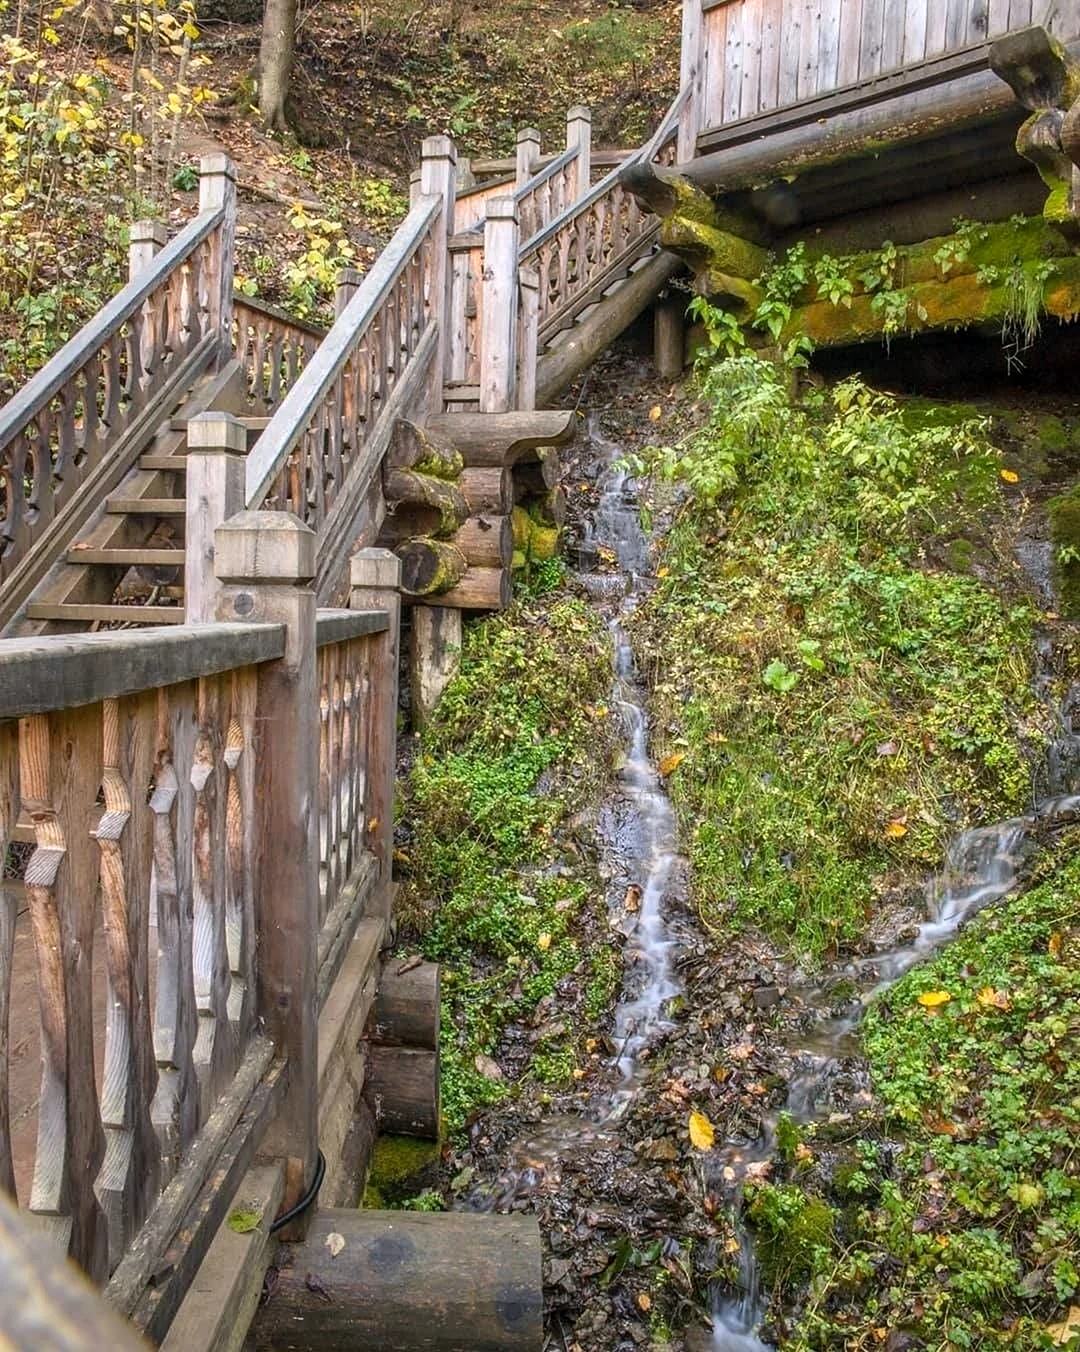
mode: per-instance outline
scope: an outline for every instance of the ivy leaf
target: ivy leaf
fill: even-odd
[[[261,1212],[254,1210],[238,1209],[229,1215],[226,1223],[228,1228],[235,1233],[242,1234],[250,1233],[258,1228],[261,1218]]]
[[[704,1151],[711,1149],[715,1140],[715,1129],[707,1116],[699,1111],[695,1110],[690,1113],[688,1128],[689,1136],[692,1146],[696,1149]]]

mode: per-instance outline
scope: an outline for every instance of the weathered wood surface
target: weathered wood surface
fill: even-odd
[[[539,1230],[534,1217],[332,1210],[321,1210],[304,1244],[282,1252],[274,1293],[258,1314],[252,1329],[252,1346],[262,1352],[337,1352],[341,1347],[358,1346],[374,1352],[420,1352],[420,1348],[445,1352],[539,1352],[543,1342]],[[335,1258],[325,1242],[334,1233],[345,1242]]]
[[[447,685],[459,669],[462,644],[462,615],[460,610],[442,605],[417,604],[411,608],[409,659],[411,725],[416,732],[423,728]]]
[[[376,1044],[436,1050],[438,1046],[440,1011],[440,969],[438,963],[396,958],[385,964],[372,1011],[368,1031],[369,1039]]]
[[[513,544],[509,516],[485,514],[469,518],[452,538],[450,542],[461,554],[468,565],[487,567],[507,567],[511,560]]]
[[[263,301],[238,294],[234,297],[232,343],[234,352],[245,374],[247,394],[256,407],[270,412],[275,409],[287,391],[293,386],[328,331],[318,326],[298,319]]]
[[[455,483],[410,469],[387,469],[383,473],[383,491],[390,515],[395,515],[399,509],[426,508],[438,514],[438,526],[430,533],[442,536],[452,535],[467,518],[468,511],[463,494]]]
[[[487,467],[469,467],[463,470],[458,482],[465,499],[470,515],[504,515],[509,513],[513,506],[513,477],[510,469],[499,466]]]
[[[434,477],[452,480],[457,479],[463,467],[462,454],[453,446],[435,439],[428,430],[405,418],[398,420],[394,428],[384,463],[388,470],[409,470],[418,468],[423,472]]]
[[[504,568],[470,567],[456,585],[438,596],[440,606],[469,610],[503,610],[510,604],[512,585],[509,570]]]
[[[427,429],[432,436],[445,439],[460,450],[467,468],[499,468],[512,465],[523,455],[540,447],[564,445],[573,440],[577,423],[574,411],[516,411],[495,415],[487,414],[451,413],[429,419]]]
[[[128,1323],[112,1312],[80,1271],[57,1254],[36,1224],[21,1214],[0,1191],[0,1326],[5,1346],[17,1352],[100,1352],[104,1347],[113,1352],[146,1352],[147,1346]]]
[[[374,1044],[368,1048],[368,1066],[365,1081],[365,1094],[371,1103],[381,1130],[388,1133],[437,1140],[440,1127],[439,1060],[438,1050]]]
[[[704,72],[697,132],[745,123],[880,78],[955,54],[978,51],[985,63],[986,44],[1006,32],[1039,23],[1061,42],[1080,39],[1080,13],[1075,5],[1025,0],[728,0],[722,4],[705,4],[700,21],[684,28],[684,42],[698,45],[698,64]],[[680,143],[680,161],[692,159],[692,150]],[[684,80],[693,65],[684,50]],[[688,7],[701,11],[699,0],[689,0]]]
[[[468,563],[462,550],[452,543],[428,538],[416,538],[402,545],[395,551],[402,564],[401,584],[403,593],[411,597],[427,596],[443,592],[457,584],[465,573]]]

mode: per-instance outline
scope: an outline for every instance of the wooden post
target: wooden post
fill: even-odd
[[[390,550],[364,547],[351,557],[351,607],[355,609],[380,609],[388,612],[388,628],[377,638],[371,662],[369,705],[367,711],[366,771],[368,790],[368,817],[365,827],[365,844],[380,862],[380,878],[374,898],[374,914],[389,917],[392,897],[393,808],[396,765],[401,563]]]
[[[431,385],[432,413],[440,414],[443,410],[443,393],[451,319],[450,277],[448,239],[454,228],[456,164],[456,149],[453,141],[445,135],[425,138],[422,148],[420,191],[423,196],[439,196],[443,204],[440,216],[432,228],[429,304],[438,327],[438,345],[433,364],[433,380]]]
[[[164,223],[154,220],[140,220],[131,224],[129,234],[129,281],[134,281],[150,266],[154,257],[167,241],[167,229]]]
[[[215,533],[218,527],[244,507],[245,481],[246,428],[238,419],[227,413],[207,412],[192,417],[187,424],[185,553],[184,585],[185,617],[187,623],[209,623],[216,619],[217,599],[222,586],[215,575]]]
[[[317,947],[319,933],[318,816],[320,719],[316,670],[316,603],[311,584],[316,568],[315,532],[287,512],[244,512],[225,522],[216,532],[216,576],[223,585],[218,602],[218,618],[286,625],[285,657],[259,666],[257,700],[259,805],[254,846],[259,868],[256,880],[257,1012],[277,1050],[288,1058],[288,1084],[281,1107],[264,1141],[261,1155],[285,1162],[284,1209],[295,1205],[308,1190],[314,1174],[318,1144]],[[285,1237],[302,1235],[311,1211],[289,1228]]]
[[[566,143],[568,149],[577,146],[579,154],[571,169],[571,181],[573,185],[572,201],[577,201],[589,191],[591,174],[591,109],[582,105],[576,105],[568,109],[566,127]]]
[[[654,311],[654,364],[658,375],[664,379],[674,379],[681,375],[684,362],[684,306],[681,298],[668,295],[658,299]]]
[[[541,141],[539,131],[533,128],[523,128],[517,133],[516,154],[516,175],[515,184],[517,188],[523,187],[536,171],[536,163],[541,153]]]
[[[519,348],[518,359],[517,409],[527,411],[535,410],[536,405],[536,375],[539,341],[539,274],[537,268],[523,267],[519,269],[519,315],[518,336]]]
[[[340,317],[363,280],[363,275],[357,268],[347,267],[340,270],[336,279],[335,300],[335,320]]]
[[[511,196],[490,199],[486,207],[482,288],[480,411],[486,413],[508,411],[514,407],[516,355],[518,252],[518,223],[516,202]]]
[[[681,50],[680,91],[689,88],[690,93],[680,115],[677,145],[677,162],[682,164],[694,159],[703,103],[702,94],[702,76],[704,65],[704,21],[702,0],[683,0]],[[722,80],[723,71],[717,71],[715,77]]]
[[[223,205],[225,212],[214,256],[213,274],[209,282],[211,327],[217,330],[219,340],[218,367],[228,360],[231,354],[231,330],[233,309],[234,263],[237,193],[235,168],[230,158],[224,154],[216,153],[201,157],[200,166],[199,210],[206,213]]]
[[[476,177],[472,167],[471,158],[463,157],[458,160],[455,186],[458,193],[467,192],[476,186]]]
[[[446,686],[459,669],[462,641],[462,615],[459,609],[436,605],[417,605],[412,607],[409,658],[412,727],[417,732],[424,727]]]
[[[421,179],[421,171],[418,169],[410,171],[409,182],[409,203],[410,207],[415,205],[421,193],[420,183]]]

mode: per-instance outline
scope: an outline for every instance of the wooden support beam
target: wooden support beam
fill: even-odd
[[[373,1108],[381,1132],[437,1140],[440,1133],[440,1098],[439,1055],[437,1050],[395,1046],[373,1045],[369,1049],[364,1093]]]
[[[438,1049],[440,1014],[440,967],[436,962],[419,962],[410,958],[390,960],[384,968],[372,1011],[368,1031],[369,1040],[377,1045],[413,1047],[430,1050]]]
[[[574,411],[512,411],[500,413],[449,413],[429,420],[425,427],[432,437],[446,440],[461,450],[466,469],[511,466],[527,452],[543,446],[557,446],[567,444],[573,440],[578,422]]]
[[[1080,65],[1042,26],[1032,26],[1005,34],[990,45],[988,58],[990,69],[1011,88],[1018,102],[1030,111],[1038,112],[1066,106],[1068,90],[1075,89],[1080,78]]]
[[[240,421],[228,413],[204,412],[190,419],[187,425],[185,549],[184,580],[185,619],[187,623],[208,623],[215,620],[217,601],[221,586],[214,573],[215,533],[218,527],[244,507],[244,483],[247,431]]]
[[[430,431],[407,419],[399,419],[395,424],[387,454],[384,463],[389,469],[416,470],[436,478],[457,480],[464,465],[461,453],[451,444],[436,438]]]
[[[509,605],[512,591],[509,569],[470,567],[457,585],[439,596],[440,606],[468,610],[503,610]]]
[[[482,1215],[458,1212],[435,1214],[328,1209],[321,1211],[312,1223],[307,1240],[283,1257],[273,1294],[257,1315],[249,1339],[255,1352],[331,1352],[354,1347],[375,1352],[537,1352],[543,1344],[541,1249],[538,1225],[534,1217]]]
[[[481,318],[480,407],[483,413],[503,412],[513,408],[515,400],[518,270],[518,221],[516,200],[512,197],[488,200],[485,219]]]
[[[429,538],[417,538],[400,545],[395,551],[402,565],[401,578],[402,591],[406,596],[415,597],[434,595],[446,591],[460,581],[468,565],[464,554],[454,544]]]
[[[462,555],[469,566],[492,567],[509,567],[513,550],[512,533],[508,514],[502,515],[482,515],[469,518],[453,538],[451,543]]]
[[[411,718],[413,730],[418,731],[425,726],[445,688],[459,669],[462,643],[462,617],[460,609],[439,605],[422,605],[412,607],[411,618],[409,664],[411,699]]]
[[[513,477],[510,468],[494,467],[471,467],[463,470],[458,482],[471,515],[504,515],[509,513],[513,505]]]
[[[684,363],[685,335],[684,331],[685,297],[677,294],[660,297],[654,311],[653,359],[657,374],[663,379],[676,379],[681,375]]]

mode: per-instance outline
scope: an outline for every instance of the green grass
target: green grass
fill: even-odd
[[[442,1064],[444,1113],[448,1130],[456,1133],[474,1110],[498,1102],[512,1089],[506,1082],[486,1077],[476,1067],[476,1056],[494,1056],[508,1023],[531,1015],[564,978],[574,978],[592,1015],[599,1013],[614,980],[606,923],[599,926],[602,943],[586,921],[602,897],[583,880],[580,863],[561,839],[560,824],[592,796],[609,767],[615,737],[606,703],[611,687],[610,648],[605,628],[585,604],[556,593],[522,598],[509,612],[467,628],[461,671],[445,692],[406,787],[406,815],[416,826],[409,853],[411,915],[425,955],[443,963]],[[576,1065],[576,1024],[560,1008],[551,1032],[537,1041],[528,1074],[551,1086],[569,1082]]]
[[[898,897],[939,861],[945,843],[960,825],[1004,817],[1024,808],[1029,791],[1028,753],[1040,734],[1029,665],[1037,611],[1016,588],[995,537],[1003,522],[997,458],[976,420],[904,419],[895,403],[852,380],[805,406],[791,404],[785,372],[750,355],[714,367],[704,386],[715,410],[707,426],[691,440],[654,457],[666,475],[686,483],[691,493],[663,541],[663,579],[636,633],[641,660],[653,686],[659,754],[686,753],[669,784],[690,855],[695,899],[709,926],[754,925],[787,942],[799,957],[817,960],[857,942],[884,898]],[[950,568],[956,540],[977,541],[982,576]]]

